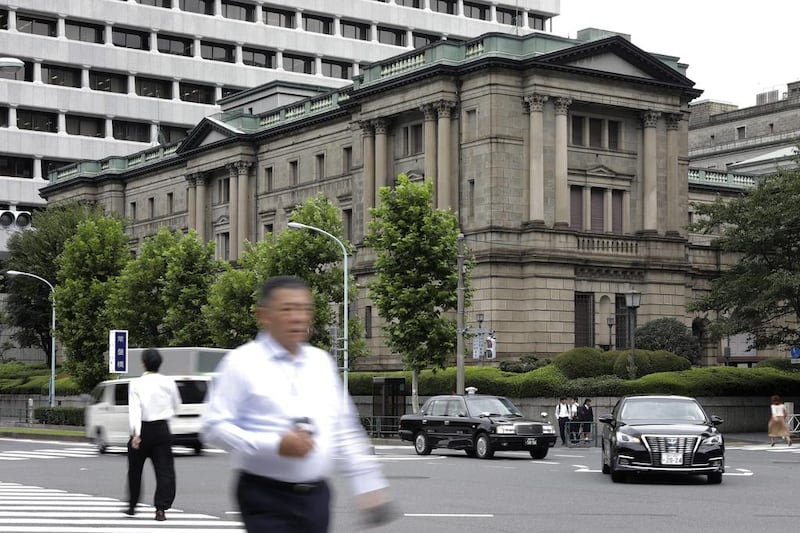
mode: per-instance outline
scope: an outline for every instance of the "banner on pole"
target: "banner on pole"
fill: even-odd
[[[128,330],[110,330],[109,335],[109,373],[128,373]]]

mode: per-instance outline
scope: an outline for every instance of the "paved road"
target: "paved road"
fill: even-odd
[[[409,446],[377,445],[375,458],[383,463],[402,516],[397,521],[373,531],[377,533],[468,533],[503,532],[540,533],[617,532],[632,529],[667,533],[705,532],[748,533],[762,529],[794,530],[800,511],[790,495],[800,476],[800,447],[740,441],[728,445],[728,470],[721,485],[706,485],[704,477],[639,478],[617,485],[599,471],[599,450],[595,448],[553,448],[545,460],[537,461],[522,453],[500,453],[491,461],[469,459],[462,452],[435,451],[429,456],[417,456]],[[204,533],[242,531],[230,494],[231,477],[226,453],[210,452],[198,458],[177,447],[178,497],[166,523],[154,522],[152,507],[143,506],[135,519],[123,515],[125,453],[98,455],[90,446],[78,443],[0,439],[0,532],[31,533],[144,533],[168,531]],[[348,533],[363,530],[342,481],[336,480],[333,533]],[[151,471],[146,470],[144,494],[150,499],[154,482]]]

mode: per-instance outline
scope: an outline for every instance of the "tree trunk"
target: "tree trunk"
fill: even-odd
[[[411,397],[412,405],[412,409],[414,413],[419,412],[420,408],[419,401],[418,386],[419,370],[414,369],[411,376],[412,378],[412,399]]]

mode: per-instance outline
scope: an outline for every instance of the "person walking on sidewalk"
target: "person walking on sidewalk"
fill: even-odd
[[[172,447],[172,437],[168,423],[181,404],[181,397],[173,379],[158,373],[163,358],[157,349],[145,349],[142,354],[142,362],[146,371],[142,376],[130,382],[129,391],[129,419],[131,438],[128,444],[128,481],[129,505],[126,514],[133,516],[140,497],[142,471],[147,458],[151,459],[155,471],[156,487],[154,496],[155,520],[160,521],[166,520],[165,511],[171,507],[176,493],[176,480]]]
[[[768,426],[768,435],[770,439],[771,446],[774,446],[776,438],[781,438],[786,440],[788,446],[792,446],[792,442],[787,424],[788,412],[785,405],[779,395],[773,395],[771,398],[771,415]]]
[[[571,410],[566,397],[561,397],[559,403],[555,408],[555,418],[557,419],[559,427],[559,432],[562,443],[562,445],[566,446],[568,437],[567,430],[567,426],[571,416]]]

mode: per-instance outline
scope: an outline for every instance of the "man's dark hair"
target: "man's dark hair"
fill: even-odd
[[[258,303],[259,307],[265,307],[268,303],[272,295],[273,291],[280,289],[301,289],[310,290],[306,281],[300,278],[293,276],[277,276],[268,279],[262,284]]]
[[[142,361],[146,371],[149,372],[158,372],[163,360],[162,356],[158,350],[153,348],[147,348],[142,353]]]

